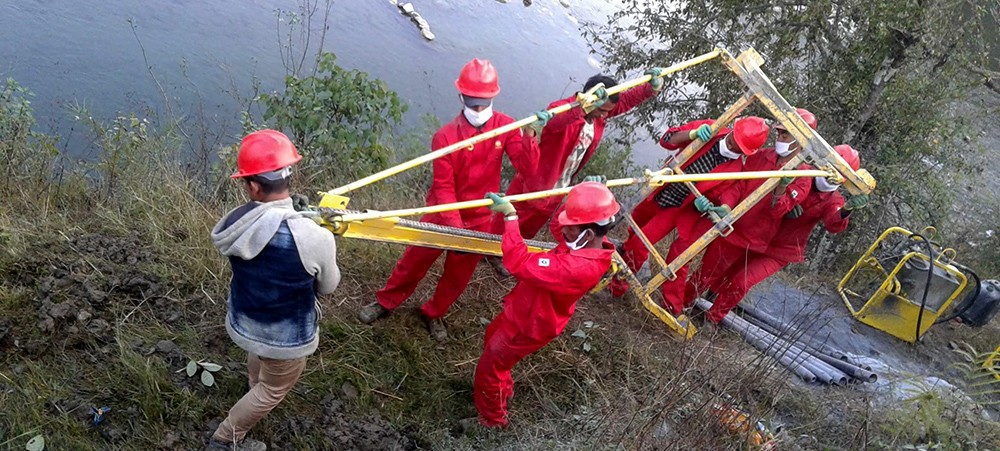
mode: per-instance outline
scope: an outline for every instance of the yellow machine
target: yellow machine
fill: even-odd
[[[929,227],[921,233],[913,233],[897,226],[885,231],[860,258],[838,285],[837,289],[846,305],[854,317],[864,323],[908,342],[916,342],[949,308],[966,287],[968,279],[954,259],[956,255],[954,249],[944,248],[932,241],[935,230]]]
[[[696,328],[682,315],[675,318],[649,296],[666,281],[675,279],[677,271],[702,251],[717,237],[726,235],[741,216],[773,191],[780,177],[842,177],[844,188],[853,194],[870,193],[875,188],[875,180],[863,169],[854,171],[819,134],[812,130],[775,88],[760,67],[764,60],[752,47],[733,57],[724,49],[718,48],[710,52],[663,69],[659,77],[664,77],[699,64],[718,59],[745,84],[747,91],[719,116],[713,126],[713,132],[729,124],[754,102],[758,102],[802,144],[803,152],[778,171],[703,174],[689,175],[680,170],[686,161],[695,155],[704,143],[697,139],[670,159],[665,167],[657,171],[647,170],[642,177],[608,180],[608,187],[640,185],[644,188],[633,201],[622,204],[633,207],[657,187],[667,183],[682,183],[695,195],[700,195],[694,182],[715,179],[763,178],[768,180],[739,204],[725,217],[709,216],[717,225],[673,261],[667,263],[641,232],[629,215],[625,215],[627,222],[649,250],[652,263],[659,266],[651,280],[644,283],[637,279],[617,253],[609,277],[616,271],[629,282],[633,293],[647,309],[681,337],[692,338]],[[500,256],[500,236],[406,220],[400,218],[450,210],[488,206],[492,202],[484,200],[389,211],[353,211],[347,209],[349,192],[452,153],[464,151],[476,143],[529,125],[539,118],[532,116],[431,152],[346,185],[323,193],[319,206],[322,225],[339,236]],[[566,195],[568,188],[508,196],[511,202]],[[649,82],[652,75],[644,75],[607,89],[609,96]],[[592,92],[580,94],[583,99],[548,110],[553,115],[562,114],[596,98]],[[530,242],[528,246],[537,251],[551,248],[551,243]],[[811,164],[816,170],[796,170],[803,161]],[[597,288],[606,286],[607,278]]]

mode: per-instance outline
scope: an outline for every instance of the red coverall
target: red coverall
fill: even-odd
[[[476,144],[471,151],[461,150],[433,161],[433,181],[427,196],[427,205],[434,205],[482,199],[486,193],[499,191],[502,157],[505,151],[517,171],[530,171],[532,162],[537,161],[537,142],[517,130]],[[384,288],[376,292],[376,300],[387,309],[395,309],[411,296],[434,262],[444,250],[409,245],[405,250]],[[443,273],[432,298],[421,307],[422,315],[432,319],[443,317],[469,283],[481,255],[455,252],[447,252]],[[497,112],[479,129],[473,127],[462,114],[438,130],[432,138],[432,149],[436,150],[476,135],[515,122],[508,116]],[[491,211],[485,207],[429,214],[420,219],[425,222],[486,232],[490,230]]]
[[[486,328],[483,352],[476,367],[474,381],[474,402],[479,414],[480,422],[487,427],[502,427],[508,424],[507,400],[513,396],[512,368],[519,361],[543,347],[562,332],[574,312],[577,301],[597,285],[610,266],[614,247],[607,243],[600,249],[570,250],[563,241],[561,234],[557,232],[558,247],[543,253],[529,253],[515,221],[506,221],[502,240],[503,264],[517,280],[517,284],[504,299],[504,309]]]
[[[739,303],[752,287],[774,274],[790,263],[804,261],[805,249],[812,230],[818,222],[823,221],[826,231],[835,234],[844,231],[848,225],[850,219],[841,216],[841,209],[844,204],[844,198],[837,192],[823,192],[812,190],[801,204],[803,211],[802,215],[796,219],[786,218],[782,219],[777,232],[764,252],[748,252],[746,260],[737,262],[723,279],[723,285],[711,289],[718,294],[715,305],[730,306],[721,314],[709,311],[710,318],[717,317],[720,321],[726,312]]]
[[[714,240],[705,251],[699,271],[687,282],[684,295],[685,305],[690,305],[703,290],[710,289],[718,295],[707,315],[708,320],[718,323],[742,299],[742,295],[736,297],[727,293],[723,286],[729,283],[744,285],[748,283],[747,275],[757,272],[758,268],[748,267],[741,271],[735,267],[747,264],[754,254],[766,254],[770,242],[777,232],[785,214],[808,197],[812,182],[812,178],[796,178],[776,200],[767,195],[739,219],[738,225],[729,236]],[[734,207],[764,183],[766,179],[741,180],[720,195],[720,203]],[[774,170],[780,168],[777,155],[773,149],[762,149],[760,153],[748,158],[744,167],[744,171],[755,171]],[[740,280],[725,280],[728,275]],[[809,169],[805,164],[798,169]],[[767,269],[762,267],[758,270],[763,272]]]
[[[518,168],[506,192],[509,195],[553,189],[563,174],[568,159],[577,145],[585,122],[585,115],[582,108],[578,107],[556,116],[543,128],[538,145],[540,149],[537,160],[526,171]],[[603,135],[607,119],[623,114],[656,94],[647,83],[621,93],[618,102],[607,117],[594,120],[594,138],[579,165],[577,173],[585,166],[597,148]],[[562,200],[559,196],[516,203],[522,236],[532,239],[549,219]],[[494,233],[501,233],[504,229],[502,214],[496,216],[493,226]],[[549,109],[576,101],[575,95],[549,104]]]
[[[663,208],[655,200],[655,196],[669,184],[656,190],[633,209],[631,214],[636,223],[651,242],[655,244],[661,240],[675,228],[679,208]],[[629,236],[623,245],[623,258],[632,271],[637,271],[648,258],[649,251],[629,227]],[[715,122],[712,118],[690,122],[686,124],[668,129],[660,140],[660,145],[666,149],[676,151],[682,149],[684,145],[675,145],[668,142],[669,137],[676,133],[686,133],[699,127],[704,124],[711,125]],[[712,149],[715,144],[731,131],[726,128],[721,128],[717,134],[680,167],[683,169]],[[709,172],[731,172],[738,171],[743,162],[738,159],[720,165]],[[613,290],[615,295],[622,295],[626,286],[619,284]],[[701,182],[695,185],[701,190],[702,185],[709,182]]]

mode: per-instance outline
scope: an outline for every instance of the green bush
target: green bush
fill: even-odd
[[[283,93],[261,94],[260,100],[264,109],[263,119],[274,123],[277,129],[288,131],[303,154],[303,172],[310,168],[319,175],[312,183],[348,179],[383,168],[392,158],[391,146],[386,142],[389,134],[407,109],[395,92],[389,89],[383,81],[369,78],[365,72],[345,69],[335,64],[335,54],[323,53],[318,59],[315,75],[303,77],[289,76],[285,77],[285,89]],[[343,171],[332,175],[325,173],[322,168],[335,168]]]

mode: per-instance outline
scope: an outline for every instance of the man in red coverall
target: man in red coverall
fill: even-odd
[[[650,82],[622,93],[608,96],[606,89],[596,89],[597,102],[586,102],[586,93],[600,84],[609,89],[619,83],[615,79],[602,75],[596,75],[587,80],[581,93],[551,103],[548,109],[579,101],[583,104],[554,117],[546,111],[536,113],[543,125],[538,145],[539,149],[538,160],[531,165],[529,170],[517,170],[507,190],[508,195],[547,190],[569,186],[596,151],[604,132],[607,119],[626,113],[644,101],[656,95],[663,86],[662,69],[653,68],[644,73],[651,76]],[[558,196],[519,203],[518,207],[521,235],[529,239],[533,238],[553,215],[560,202]],[[494,221],[493,227],[494,233],[501,233],[504,227],[502,218],[498,216]],[[504,273],[497,257],[486,258],[498,273]],[[535,130],[526,127],[526,135],[534,136]]]
[[[810,192],[800,204],[795,206],[779,223],[777,231],[764,252],[748,252],[747,257],[736,262],[720,280],[721,284],[709,287],[710,291],[717,294],[712,308],[709,312],[709,319],[721,318],[740,302],[752,287],[774,274],[792,262],[804,262],[805,249],[812,230],[821,220],[827,232],[835,234],[842,232],[848,227],[850,212],[867,206],[868,196],[863,194],[850,196],[847,201],[836,191],[839,185],[824,178],[815,178]],[[858,152],[847,145],[838,145],[833,148],[855,171],[861,167]]]
[[[722,126],[713,137],[711,131],[712,119],[695,121],[668,129],[660,140],[660,146],[675,151],[683,148],[696,139],[704,143],[697,152],[680,167],[689,174],[736,172],[743,170],[744,158],[757,152],[758,148],[766,141],[769,130],[762,118],[748,117],[734,121],[733,130]],[[685,211],[696,220],[701,215],[689,207],[693,200],[689,188],[680,183],[674,183],[660,188],[633,209],[632,217],[652,244],[659,242],[677,226],[678,219]],[[647,260],[649,252],[638,237],[629,229],[629,237],[622,246],[621,255],[634,273]],[[695,184],[700,192],[719,192],[732,183],[721,181],[704,181]],[[612,282],[610,288],[614,296],[621,296],[628,288],[627,281],[616,277]],[[666,257],[669,263],[686,248],[672,245]],[[677,272],[681,285],[687,273],[685,267]]]
[[[482,199],[485,193],[499,191],[502,158],[505,151],[516,169],[527,171],[538,150],[534,138],[524,136],[517,130],[476,144],[470,151],[459,151],[433,161],[433,182],[427,196],[427,206]],[[465,65],[455,83],[464,106],[463,110],[457,117],[437,131],[433,137],[431,147],[436,150],[474,136],[513,123],[513,118],[492,109],[492,100],[500,92],[497,73],[490,61],[475,59]],[[384,288],[376,292],[376,301],[363,307],[359,315],[361,322],[370,323],[399,306],[411,296],[434,262],[445,251],[423,247],[411,246],[406,248]],[[470,281],[481,255],[448,251],[446,257],[443,274],[432,298],[421,307],[421,313],[433,338],[441,342],[448,337],[442,318]],[[486,232],[491,228],[491,212],[485,208],[427,214],[421,221],[448,226]]]
[[[517,280],[517,284],[504,299],[504,309],[488,326],[485,333],[484,350],[476,367],[474,382],[474,401],[482,425],[492,428],[505,427],[508,423],[507,400],[513,396],[512,368],[519,361],[543,347],[562,332],[574,312],[577,301],[597,285],[610,266],[614,247],[603,239],[613,226],[620,207],[607,187],[598,182],[585,182],[575,186],[567,196],[564,209],[553,222],[558,221],[557,247],[547,252],[530,254],[518,228],[518,213],[510,203],[495,195],[488,196],[495,202],[491,209],[503,214],[505,228],[502,240],[503,264]]]
[[[810,178],[782,178],[771,195],[763,198],[740,218],[738,225],[729,236],[716,238],[707,248],[702,258],[701,267],[687,283],[684,290],[684,306],[690,306],[701,292],[712,287],[720,287],[726,282],[725,277],[730,274],[742,279],[746,272],[739,274],[729,272],[737,265],[748,260],[751,255],[766,252],[768,245],[777,232],[782,218],[805,199],[810,192],[812,183]],[[777,170],[797,156],[801,147],[781,124],[775,127],[778,133],[774,149],[766,149],[746,160],[744,171],[760,171]],[[740,203],[759,187],[765,183],[766,179],[740,180],[720,195],[720,203],[727,209]],[[707,314],[707,319],[717,325],[734,305],[730,296],[721,296]],[[816,117],[807,110],[798,108],[797,112],[810,127],[815,129],[817,122]],[[709,229],[711,221],[703,220],[701,224],[695,227],[695,239]],[[808,169],[808,165],[802,164],[797,169]],[[673,297],[680,293],[672,292]],[[736,304],[742,296],[735,299]]]

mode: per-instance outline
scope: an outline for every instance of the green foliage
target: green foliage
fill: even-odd
[[[265,110],[263,115],[264,121],[271,121],[280,129],[289,131],[304,157],[304,165],[317,167],[338,168],[351,175],[369,172],[374,168],[384,167],[391,157],[391,148],[386,141],[386,136],[401,119],[407,108],[395,92],[389,89],[383,81],[369,78],[363,71],[345,69],[335,64],[335,54],[324,53],[318,58],[316,74],[304,77],[286,76],[284,93],[261,94],[260,99]]]
[[[998,35],[986,31],[1000,14],[1000,4],[961,0],[934,0],[922,2],[899,0],[833,0],[799,3],[777,3],[765,0],[694,0],[676,3],[631,0],[601,29],[591,32],[595,48],[621,76],[654,65],[665,65],[702,54],[719,44],[735,52],[750,44],[765,57],[764,69],[784,97],[794,105],[810,109],[819,119],[819,132],[832,144],[846,142],[860,150],[863,165],[880,181],[871,206],[854,219],[855,226],[841,241],[868,241],[889,225],[921,226],[927,224],[942,225],[955,192],[951,184],[975,171],[966,159],[980,150],[974,139],[965,140],[971,123],[968,117],[949,114],[956,102],[985,81],[976,68],[991,66],[988,49],[998,47]],[[671,124],[719,114],[743,92],[745,86],[721,64],[703,64],[667,79],[667,94],[641,107],[647,114],[658,109]],[[660,131],[647,125],[652,137]],[[640,113],[631,118],[650,117]]]
[[[991,449],[996,446],[996,438],[1000,430],[1000,424],[984,419],[982,410],[960,392],[936,387],[924,381],[916,381],[913,388],[906,390],[910,397],[886,410],[883,419],[876,424],[884,432],[875,442],[876,448],[883,449],[963,450],[968,449]]]
[[[51,139],[32,130],[36,123],[30,99],[33,95],[27,88],[20,86],[13,78],[8,78],[0,87],[0,156],[5,185],[9,185],[12,181],[24,181],[28,180],[43,181],[50,177],[55,158],[59,153]]]

